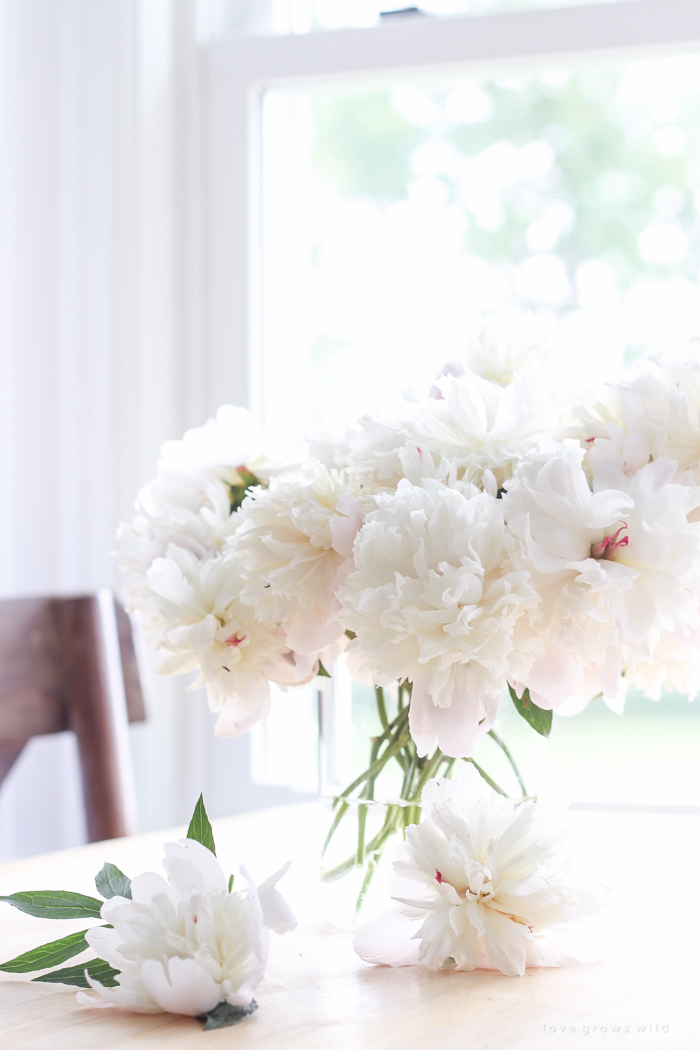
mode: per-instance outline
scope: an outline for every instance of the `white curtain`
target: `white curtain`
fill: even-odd
[[[161,441],[205,420],[221,402],[245,403],[243,391],[216,389],[217,364],[207,354],[201,257],[202,129],[199,93],[201,49],[209,33],[244,24],[245,5],[203,0],[0,0],[0,597],[79,592],[119,582],[112,552],[116,521],[130,516],[136,491],[152,474]],[[141,827],[147,829],[185,821],[201,789],[215,815],[285,800],[286,792],[250,785],[247,740],[214,741],[204,698],[185,693],[179,680],[154,680],[149,691],[149,723],[132,729]],[[34,740],[0,790],[0,859],[77,843],[85,836],[72,736]]]

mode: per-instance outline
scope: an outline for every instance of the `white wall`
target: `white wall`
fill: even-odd
[[[220,369],[208,357],[202,304],[200,167],[202,135],[198,89],[200,67],[197,39],[221,18],[221,0],[215,0],[69,0],[0,0],[0,596],[81,592],[118,580],[111,553],[117,520],[130,516],[136,490],[152,475],[160,443],[205,420],[221,402],[244,403],[244,391],[211,388]],[[185,821],[202,788],[215,815],[288,798],[283,790],[249,785],[248,740],[214,741],[204,698],[184,693],[180,680],[155,680],[149,692],[149,724],[132,729],[141,827],[148,829]],[[81,842],[84,834],[73,741],[67,736],[36,741],[27,749],[0,792],[0,859]]]

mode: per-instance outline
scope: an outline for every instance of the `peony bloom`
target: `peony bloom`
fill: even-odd
[[[136,503],[136,515],[131,525],[122,524],[119,529],[120,559],[123,567],[137,574],[137,580],[130,597],[132,607],[138,608],[143,592],[143,577],[156,558],[164,556],[169,546],[173,544],[188,550],[198,558],[205,559],[220,551],[226,539],[236,529],[237,517],[231,510],[231,488],[220,479],[205,475],[173,474],[165,472],[141,490]]]
[[[541,317],[513,310],[488,319],[484,324],[478,336],[469,343],[465,357],[468,369],[480,376],[504,387],[512,383],[520,371],[529,364],[546,365],[551,355],[551,348],[548,344],[548,334],[544,329]]]
[[[200,427],[188,430],[180,441],[166,441],[161,450],[157,477],[142,489],[136,501],[136,515],[132,524],[120,526],[120,534],[123,566],[143,576],[155,558],[164,555],[169,545],[175,543],[203,559],[221,550],[225,540],[237,527],[234,493],[244,488],[251,476],[266,480],[280,467],[280,461],[272,459],[268,439],[248,410],[224,405],[215,417]],[[137,605],[141,592],[137,585],[133,604]]]
[[[256,890],[244,868],[240,870],[248,883],[246,890],[229,892],[225,874],[213,853],[195,840],[187,839],[165,845],[164,867],[169,881],[150,871],[131,880],[131,899],[116,896],[102,904],[101,917],[112,926],[92,928],[85,935],[90,947],[113,968],[119,970],[118,986],[109,988],[88,976],[88,981],[100,999],[78,992],[78,1000],[85,1005],[113,1006],[140,1013],[168,1012],[195,1016],[206,1013],[223,1001],[235,1006],[248,1006],[263,976],[268,956],[268,927],[281,934],[296,927],[296,920],[275,886],[289,867],[288,863]]]
[[[253,609],[238,598],[243,584],[231,554],[219,556],[200,562],[191,552],[171,544],[166,556],[155,560],[146,577],[149,593],[140,606],[148,643],[162,655],[158,671],[164,674],[181,674],[200,669],[200,676],[190,689],[206,686],[210,708],[220,713],[216,728],[217,735],[238,735],[267,717],[270,701],[269,680],[284,686],[302,684],[314,675],[316,668],[314,658],[301,657],[290,651],[282,630],[256,619]]]
[[[687,697],[690,702],[700,694],[700,626],[688,632],[662,633],[652,661],[640,659],[631,667],[626,669],[626,679],[631,687],[637,688],[642,694],[653,700],[660,700],[663,692],[673,692]]]
[[[427,753],[435,741],[450,756],[470,755],[477,738],[493,724],[508,675],[524,675],[535,640],[527,630],[514,637],[520,621],[527,621],[538,600],[525,571],[517,571],[510,565],[501,501],[468,485],[448,486],[429,478],[416,487],[404,479],[395,493],[377,496],[377,507],[360,532],[354,546],[354,570],[338,593],[343,606],[341,622],[358,636],[352,647],[359,650],[379,685],[408,678],[413,684],[410,717],[411,732],[421,756]]]
[[[421,824],[408,826],[401,858],[394,863],[394,897],[401,907],[358,929],[354,944],[356,952],[367,962],[394,965],[422,964],[434,971],[453,960],[457,970],[488,968],[510,975],[522,975],[527,966],[558,965],[574,960],[552,950],[547,937],[576,914],[577,893],[567,873],[567,861],[562,852],[565,834],[549,822],[546,809],[539,803],[525,802],[518,805],[493,793],[472,766],[465,766],[459,780],[431,780],[423,790],[422,803],[427,816]]]
[[[240,512],[241,524],[227,550],[241,580],[240,599],[249,605],[260,623],[284,628],[288,645],[296,652],[314,654],[337,642],[344,631],[337,618],[339,607],[335,594],[339,579],[351,554],[353,541],[362,521],[362,511],[344,473],[327,469],[319,464],[311,464],[305,471],[273,480],[268,490],[255,490],[243,503]]]
[[[233,485],[241,482],[235,476],[238,467],[244,466],[257,476],[267,479],[280,465],[280,457],[272,455],[270,440],[251,413],[246,409],[225,404],[218,411],[215,418],[210,419],[202,426],[187,430],[181,440],[164,442],[159,463],[159,471],[163,473],[170,471],[193,474],[204,472],[229,480]]]
[[[585,689],[589,697],[601,691],[614,709],[619,709],[624,695],[623,669],[633,670],[638,661],[652,661],[663,633],[686,635],[700,623],[697,608],[700,591],[700,527],[689,523],[688,514],[700,503],[700,489],[673,482],[677,463],[664,458],[646,464],[630,476],[610,458],[602,462],[593,473],[590,485],[583,467],[584,451],[577,442],[567,440],[527,456],[509,486],[503,502],[507,525],[520,542],[513,561],[529,573],[542,601],[537,629],[546,649],[519,684],[527,687],[538,706],[557,707]],[[597,672],[597,683],[587,673],[593,666]]]
[[[457,376],[444,376],[436,381],[436,391],[440,398],[428,398],[413,405],[401,419],[391,422],[366,417],[360,421],[360,430],[351,440],[348,458],[350,467],[369,493],[394,488],[405,474],[401,452],[408,446],[418,447],[425,457],[432,457],[436,467],[442,460],[454,466],[457,478],[483,487],[483,473],[487,471],[495,478],[497,489],[510,477],[521,458],[545,436],[555,431],[562,410],[552,397],[543,396],[541,376],[533,369],[520,370],[512,383],[502,387],[473,373]]]
[[[609,386],[594,405],[581,407],[581,413],[586,439],[591,446],[591,458],[594,463],[606,458],[613,458],[622,466],[621,457],[635,460],[639,466],[651,459],[666,457],[675,461],[680,475],[688,470],[693,472],[696,484],[700,482],[700,342],[694,339],[683,357],[660,353],[650,355],[641,362],[632,377]]]

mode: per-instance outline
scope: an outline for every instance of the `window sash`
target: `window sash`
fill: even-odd
[[[700,44],[700,3],[696,0],[624,0],[608,4],[509,12],[449,19],[421,19],[392,22],[367,29],[351,29],[290,36],[229,39],[211,43],[207,51],[205,96],[207,145],[206,226],[206,290],[212,385],[219,403],[226,401],[247,406],[262,417],[264,408],[262,343],[261,168],[261,94],[268,88],[285,84],[451,69],[488,70],[501,73],[510,66],[562,59],[568,62],[678,52]]]

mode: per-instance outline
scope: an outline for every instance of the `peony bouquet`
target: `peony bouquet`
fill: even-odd
[[[598,695],[618,713],[630,682],[656,699],[667,689],[694,696],[700,687],[700,349],[649,356],[629,375],[581,399],[547,387],[547,354],[527,335],[488,325],[462,363],[451,362],[426,396],[409,395],[399,418],[363,417],[340,437],[312,436],[304,450],[280,455],[246,410],[226,406],[206,425],[165,446],[156,477],[139,495],[135,520],[121,530],[123,561],[132,573],[130,601],[165,674],[199,672],[191,688],[205,685],[220,735],[240,734],[268,716],[271,682],[285,690],[324,675],[342,652],[352,675],[374,687],[382,732],[369,742],[367,769],[338,796],[329,839],[349,809],[358,814],[357,848],[326,876],[334,878],[359,865],[370,876],[390,835],[417,821],[422,789],[430,778],[451,776],[460,760],[470,761],[477,740],[489,733],[523,779],[493,726],[505,697],[538,732],[548,735],[552,709],[573,715]],[[380,830],[366,841],[364,820],[380,775],[389,765],[400,773],[401,786]],[[496,791],[506,794],[485,771],[476,767]]]

